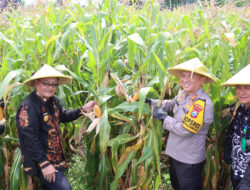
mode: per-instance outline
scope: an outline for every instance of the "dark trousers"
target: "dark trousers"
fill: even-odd
[[[250,165],[249,163],[243,178],[241,180],[239,184],[239,190],[249,190],[250,188]]]
[[[231,168],[231,172],[230,175],[233,188],[235,190],[238,185],[240,182],[242,178],[238,176],[234,175],[234,173],[232,169]]]
[[[176,190],[202,190],[203,184],[202,176],[202,172],[204,165],[205,161],[202,162],[197,164],[189,164],[183,163],[172,158],[170,158],[170,176],[172,187]]]
[[[43,189],[46,190],[72,190],[72,188],[69,182],[63,172],[56,172],[55,182],[52,182],[50,183],[46,180],[44,178],[41,172],[39,176],[39,177],[41,180],[43,185]]]

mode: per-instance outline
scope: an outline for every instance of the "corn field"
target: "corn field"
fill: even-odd
[[[230,189],[229,167],[222,162],[224,136],[229,118],[222,118],[223,110],[235,101],[234,90],[230,88],[223,88],[219,85],[249,63],[250,57],[249,32],[250,28],[249,17],[249,6],[235,7],[232,3],[219,7],[215,6],[213,2],[182,7],[172,10],[162,9],[156,1],[148,0],[141,8],[134,4],[130,6],[121,4],[118,0],[105,0],[99,5],[90,4],[83,8],[78,5],[56,7],[51,3],[47,8],[40,4],[35,7],[20,7],[16,10],[0,12],[0,99],[4,100],[6,104],[4,111],[7,122],[5,132],[0,137],[0,189],[21,190],[28,190],[28,182],[22,166],[15,119],[17,107],[20,103],[33,89],[24,86],[22,82],[27,79],[45,63],[55,67],[65,74],[73,77],[72,83],[58,87],[57,95],[67,109],[79,107],[90,100],[96,100],[101,108],[101,112],[96,118],[94,114],[85,115],[76,121],[71,123],[62,124],[64,143],[64,152],[70,155],[78,152],[86,161],[86,167],[81,169],[86,176],[87,189],[105,189],[109,190],[124,189],[131,190],[135,189],[142,190],[167,188],[163,183],[162,157],[167,157],[161,153],[168,137],[163,131],[161,123],[152,117],[149,106],[144,103],[146,97],[158,99],[162,96],[166,99],[175,97],[179,89],[178,78],[170,77],[166,70],[170,67],[195,57],[199,58],[219,80],[217,83],[204,86],[205,91],[209,94],[214,103],[215,117],[207,138],[207,159],[204,171],[204,190]],[[85,144],[84,149],[81,142]],[[163,142],[162,137],[166,138]]]

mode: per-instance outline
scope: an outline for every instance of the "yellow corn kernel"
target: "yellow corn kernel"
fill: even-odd
[[[2,107],[0,107],[0,119],[1,121],[4,117],[4,112]]]
[[[133,98],[133,100],[134,102],[138,100],[139,98],[139,94],[138,93],[134,93]]]
[[[97,117],[100,118],[101,118],[102,114],[100,107],[97,105],[94,106],[94,111]]]

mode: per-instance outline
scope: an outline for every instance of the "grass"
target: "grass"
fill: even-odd
[[[71,154],[68,163],[70,167],[69,168],[65,173],[65,174],[67,178],[71,184],[73,190],[80,190],[87,189],[87,185],[85,179],[86,174],[84,171],[85,166],[86,164],[86,160],[79,154]]]

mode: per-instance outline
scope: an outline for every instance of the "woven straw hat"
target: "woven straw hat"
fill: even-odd
[[[206,79],[205,83],[213,83],[217,81],[216,77],[209,73],[208,74],[208,70],[201,62],[198,58],[194,58],[192,59],[175,66],[168,69],[168,72],[173,75],[179,78],[181,77],[182,70],[183,71],[190,71],[201,75],[206,77]]]
[[[250,64],[249,64],[241,70],[225,82],[226,83],[221,84],[221,86],[228,86],[245,85],[250,85]]]
[[[72,78],[61,73],[52,67],[46,64],[38,70],[32,77],[24,82],[24,85],[32,87],[34,87],[34,80],[45,78],[48,78],[53,77],[58,78],[58,84],[61,85],[68,83],[72,80]]]

